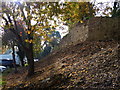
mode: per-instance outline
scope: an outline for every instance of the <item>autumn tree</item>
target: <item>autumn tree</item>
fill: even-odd
[[[69,26],[72,24],[79,23],[77,22],[83,23],[83,21],[90,18],[94,16],[95,12],[94,7],[93,9],[93,4],[89,2],[66,2],[68,3],[63,3],[63,8],[62,6],[63,10],[62,11],[63,15],[61,15],[61,19],[66,22]]]
[[[44,32],[43,28],[47,28],[50,27],[48,28],[54,27],[49,24],[48,19],[51,20],[49,19],[55,20],[51,17],[54,15],[50,15],[53,13],[50,10],[51,7],[49,5],[49,3],[43,2],[34,2],[36,3],[26,2],[21,3],[17,2],[15,3],[11,2],[9,3],[5,2],[7,3],[2,3],[3,14],[2,17],[4,21],[5,25],[4,23],[4,28],[10,31],[14,34],[17,39],[16,38],[16,42],[20,44],[24,51],[26,55],[28,63],[28,76],[32,76],[30,75],[34,74],[34,65],[33,48],[34,41],[33,37],[36,36],[42,36],[44,37],[42,38],[47,40],[48,38],[45,31]],[[21,19],[24,24],[25,25],[21,24],[24,26],[24,32],[26,32],[26,36],[24,37],[23,38],[23,34],[22,32],[18,32],[17,20]],[[54,7],[57,3],[54,4],[52,2],[50,5]],[[32,24],[32,20],[33,21],[35,22],[33,26]],[[48,7],[47,11],[45,8],[47,8]],[[24,38],[26,39],[21,39]]]
[[[3,3],[2,4],[2,13],[3,11],[2,17],[4,21],[3,26],[6,29],[4,30],[8,30],[14,34],[16,38],[16,42],[22,47],[26,55],[28,63],[28,76],[30,76],[34,74],[34,60],[33,51],[34,47],[33,47],[36,40],[35,38],[40,36],[43,37],[39,39],[38,42],[47,41],[48,41],[49,43],[50,39],[47,34],[47,33],[49,33],[44,30],[44,28],[48,28],[52,29],[48,32],[50,33],[55,30],[53,28],[58,26],[59,25],[57,22],[59,19],[68,24],[69,26],[75,23],[79,22],[83,23],[83,20],[88,17],[88,18],[94,15],[94,11],[92,7],[92,4],[87,2],[66,2],[62,3],[56,2],[21,2],[23,3],[17,2],[5,2]],[[22,22],[21,26],[25,28],[24,29],[25,34],[24,34],[18,30],[19,28],[17,24],[17,20],[18,21],[21,20]],[[57,18],[58,20],[54,19]],[[26,36],[23,36],[24,35]]]

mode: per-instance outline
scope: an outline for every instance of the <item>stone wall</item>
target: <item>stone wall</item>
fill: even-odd
[[[88,25],[85,24],[87,23],[82,24],[78,23],[79,24],[75,24],[71,29],[69,32],[69,34],[68,34],[64,37],[63,38],[60,43],[63,47],[67,45],[76,44],[79,42],[81,42],[85,41],[88,36],[87,37],[88,33]]]
[[[83,42],[87,40],[90,41],[101,40],[105,40],[118,39],[120,36],[120,18],[108,18],[98,17],[94,17],[82,24],[80,23],[75,24],[69,31],[69,34],[64,37],[61,41],[59,47],[66,47],[68,45],[73,45],[78,43]]]
[[[89,22],[88,27],[89,28],[88,33],[88,39],[86,39],[92,41],[95,40],[109,40],[118,38],[118,36],[120,33],[120,27],[119,29],[120,25],[120,18],[93,18],[88,21]]]

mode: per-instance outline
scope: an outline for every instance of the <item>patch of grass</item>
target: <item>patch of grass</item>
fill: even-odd
[[[6,84],[5,78],[4,81],[1,73],[0,75],[0,87],[1,87]]]
[[[27,64],[26,62],[25,67],[29,65]]]
[[[15,69],[13,68],[9,68],[5,70],[2,74],[2,76],[6,76]]]
[[[2,86],[6,84],[6,81],[0,80],[0,86]]]

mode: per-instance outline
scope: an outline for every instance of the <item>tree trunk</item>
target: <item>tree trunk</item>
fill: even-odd
[[[24,59],[25,55],[23,50],[22,47],[18,46],[19,51],[18,52],[19,57],[21,62],[21,65],[24,66]]]
[[[30,43],[30,41],[28,44],[28,51],[27,52],[29,53],[26,53],[28,61],[28,77],[32,76],[34,73],[34,63],[33,50],[33,42]],[[30,7],[30,3],[28,3],[30,2],[26,3],[28,7],[29,10],[28,11],[29,15],[27,17],[28,21],[27,23],[28,27],[28,32],[29,30],[30,34],[28,34],[28,40],[30,40],[28,41],[33,40],[33,33],[30,32],[32,32],[31,25],[31,19],[28,17],[32,17],[30,15],[31,14],[30,10],[31,8]]]
[[[15,57],[15,51],[14,46],[12,46],[13,54],[12,52],[13,60],[13,65],[15,69],[15,74],[17,71],[17,69]]]
[[[114,2],[113,11],[112,17],[115,17],[116,16],[117,8],[117,2]]]
[[[28,62],[28,75],[27,76],[29,77],[33,75],[34,73],[34,63],[33,50],[33,43],[30,43],[29,45],[29,49],[26,53],[27,58]]]

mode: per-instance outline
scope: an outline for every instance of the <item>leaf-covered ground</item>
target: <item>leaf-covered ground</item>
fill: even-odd
[[[61,49],[58,51],[54,52],[47,57],[40,61],[35,63],[35,72],[34,76],[30,78],[26,78],[27,70],[26,72],[26,67],[24,68],[19,69],[19,71],[17,74],[13,73],[11,73],[6,77],[7,83],[5,87],[4,85],[4,89],[12,88],[13,89],[21,88],[35,90],[33,89],[39,90],[39,88],[46,88],[55,89],[53,88],[60,89],[66,89],[71,88],[71,89],[75,88],[82,89],[88,89],[99,88],[109,90],[114,89],[112,90],[116,90],[120,89],[120,62],[119,58],[118,51],[120,51],[120,47],[118,43],[114,41],[95,41],[91,42],[89,41],[85,41],[87,42],[80,43],[74,46],[70,46],[66,48],[62,49]]]

